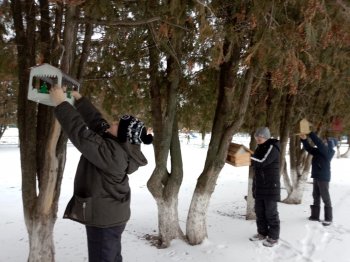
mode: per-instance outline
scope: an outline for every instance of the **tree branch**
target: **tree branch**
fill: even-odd
[[[140,25],[149,24],[161,20],[161,17],[154,17],[149,19],[134,21],[111,21],[95,19],[87,18],[78,18],[78,23],[90,24],[101,25],[115,26],[128,27],[138,26]]]
[[[203,6],[208,9],[210,13],[211,13],[213,17],[217,17],[210,7],[206,4],[202,2],[199,0],[195,0],[197,3]]]

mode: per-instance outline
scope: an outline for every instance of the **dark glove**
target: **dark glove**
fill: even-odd
[[[110,126],[106,120],[102,119],[101,120],[101,121],[94,123],[94,125],[90,128],[98,134],[102,136],[106,131],[106,130],[110,128]]]

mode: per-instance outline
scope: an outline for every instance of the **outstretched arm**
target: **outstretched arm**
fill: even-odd
[[[90,129],[94,131],[99,133],[103,133],[104,131],[110,127],[110,126],[107,121],[103,118],[101,114],[97,109],[87,98],[80,96],[80,98],[76,101],[75,106],[77,110],[81,115],[86,123]]]
[[[313,132],[312,131],[309,135],[310,139],[312,140],[319,150],[324,156],[327,156],[328,155],[327,151],[328,153],[328,148],[326,144]]]
[[[89,100],[83,97],[80,93],[76,91],[72,91],[72,95],[76,101],[75,106],[76,110],[80,113],[83,119],[91,130],[99,133],[103,133],[109,126],[108,122],[103,118],[101,114]],[[56,106],[60,104],[65,101],[65,96],[64,92],[62,88],[57,85],[50,89],[50,95],[51,99]]]

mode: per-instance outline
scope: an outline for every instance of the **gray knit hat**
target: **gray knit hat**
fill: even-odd
[[[268,139],[271,137],[270,131],[268,127],[259,127],[256,131],[254,136],[257,137],[262,137]]]

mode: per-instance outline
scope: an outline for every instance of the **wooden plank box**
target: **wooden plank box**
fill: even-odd
[[[237,167],[242,166],[248,166],[252,163],[250,158],[253,153],[250,149],[241,144],[231,143],[230,143],[226,160],[226,163],[230,164]]]
[[[303,118],[300,122],[300,133],[303,134],[309,134],[311,132],[310,128],[311,124],[308,120],[304,118],[304,120]]]

